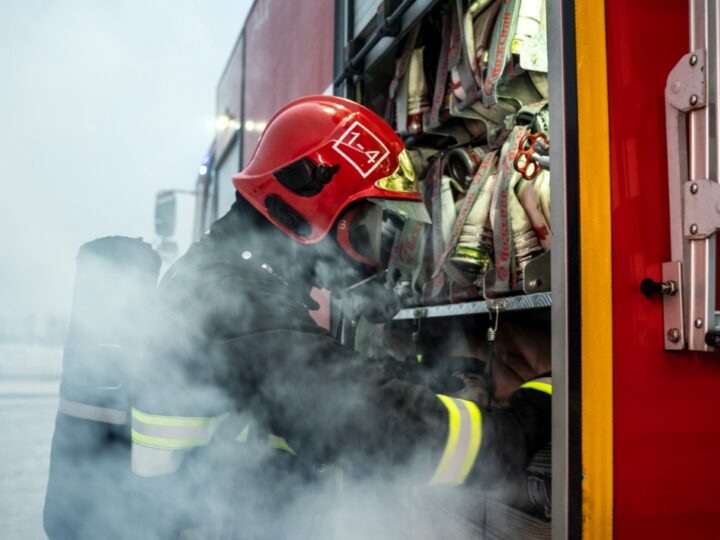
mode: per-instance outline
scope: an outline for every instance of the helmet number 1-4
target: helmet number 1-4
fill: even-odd
[[[366,127],[356,121],[351,125],[333,145],[333,149],[347,161],[365,178],[387,158],[390,152],[380,139],[376,136]]]

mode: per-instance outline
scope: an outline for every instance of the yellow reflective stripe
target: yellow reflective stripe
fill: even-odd
[[[268,445],[272,448],[285,451],[294,455],[297,453],[292,449],[284,438],[272,434],[268,436]]]
[[[284,451],[294,455],[297,453],[294,450],[287,442],[284,438],[276,435],[270,434],[267,438],[267,443],[268,447]],[[250,426],[248,423],[242,430],[235,440],[240,443],[248,443]]]
[[[250,426],[251,425],[247,424],[236,438],[235,440],[238,442],[243,443],[247,443],[249,435]]]
[[[147,414],[133,407],[132,412],[132,441],[137,444],[148,447],[173,450],[178,449],[188,449],[208,444],[217,428],[229,414],[212,417],[188,417],[157,415]]]
[[[521,388],[525,388],[534,389],[543,392],[547,394],[552,395],[552,385],[548,383],[537,381],[530,381],[521,385]]]
[[[461,471],[460,483],[464,482],[469,474],[476,459],[481,445],[481,438],[482,420],[480,411],[477,405],[471,401],[461,400],[467,408],[470,415],[470,428],[471,432],[470,441],[470,446]]]
[[[180,449],[188,449],[206,445],[208,444],[210,438],[185,439],[167,438],[154,436],[144,435],[133,429],[131,430],[132,442],[145,446],[161,449],[169,449],[173,450]]]
[[[173,416],[153,415],[145,413],[133,407],[132,410],[132,418],[146,424],[161,426],[171,426],[196,427],[207,426],[217,421],[222,417],[189,417]]]
[[[481,433],[482,421],[480,409],[475,403],[439,394],[437,396],[445,406],[448,411],[448,437],[443,454],[432,478],[429,483],[433,485],[441,484],[457,486],[464,482],[472,469],[479,452],[481,444]]]
[[[448,437],[443,454],[434,474],[429,483],[434,484],[444,483],[443,480],[449,467],[453,457],[459,436],[460,426],[460,414],[458,409],[452,398],[437,393],[437,397],[443,402],[448,411],[449,417]]]

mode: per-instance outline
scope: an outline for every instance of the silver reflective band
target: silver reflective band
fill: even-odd
[[[137,444],[154,448],[171,450],[188,449],[208,444],[220,423],[229,415],[227,414],[211,417],[188,417],[155,415],[147,414],[133,407],[132,412],[132,441]]]
[[[122,425],[127,423],[127,412],[124,410],[101,407],[73,401],[60,397],[58,409],[60,413],[77,418],[118,425]]]
[[[448,410],[448,436],[445,449],[430,483],[432,485],[445,485],[458,486],[465,481],[470,472],[479,452],[481,444],[482,420],[479,407],[473,402],[438,394],[437,396]]]
[[[131,448],[131,467],[134,474],[144,477],[154,477],[173,473],[178,470],[182,462],[184,456],[190,450],[171,450],[147,447],[133,442]]]

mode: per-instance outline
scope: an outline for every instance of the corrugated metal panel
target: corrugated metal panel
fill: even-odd
[[[301,3],[304,9],[290,9],[288,0],[257,0],[245,26],[245,70],[243,136],[242,152],[243,164],[247,164],[255,150],[262,130],[272,115],[283,105],[291,100],[305,95],[322,93],[333,81],[333,56],[334,0],[315,0]]]
[[[358,35],[367,25],[372,20],[373,16],[377,13],[378,7],[382,4],[383,0],[355,0],[353,3],[353,37]]]
[[[235,189],[232,180],[232,176],[236,174],[240,169],[240,144],[239,137],[235,137],[228,151],[216,168],[216,176],[218,203],[218,215],[223,215],[235,201]]]
[[[241,102],[243,67],[243,52],[244,40],[242,35],[238,40],[217,88],[216,105],[216,116],[226,115],[236,121],[241,121]],[[236,127],[230,125],[217,135],[215,154],[219,158],[236,135]]]

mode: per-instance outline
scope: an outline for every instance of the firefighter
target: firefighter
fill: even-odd
[[[550,378],[528,381],[513,394],[507,407],[488,412],[484,406],[472,401],[454,398],[405,381],[395,360],[367,358],[343,346],[313,320],[308,312],[317,306],[309,294],[312,287],[338,290],[378,269],[382,212],[392,212],[404,218],[428,218],[412,165],[401,140],[378,116],[356,103],[333,96],[309,96],[289,103],[271,117],[248,166],[232,179],[237,192],[235,205],[166,273],[160,285],[164,314],[156,327],[149,329],[148,356],[132,413],[132,468],[146,484],[142,490],[150,520],[158,538],[273,538],[319,536],[309,523],[321,512],[321,498],[308,496],[310,486],[323,486],[324,471],[342,469],[345,480],[382,478],[386,486],[396,482],[456,487],[477,482],[491,485],[526,467],[531,456],[550,442]]]

